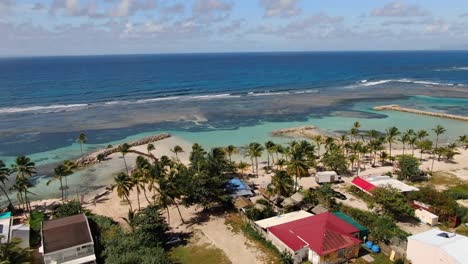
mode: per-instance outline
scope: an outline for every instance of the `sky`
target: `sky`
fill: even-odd
[[[453,50],[468,49],[468,0],[275,0],[68,0],[0,0],[0,56],[30,56],[120,54],[225,52],[292,51],[367,50],[419,50],[436,49]]]

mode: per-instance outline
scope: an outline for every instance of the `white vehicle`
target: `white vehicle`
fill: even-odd
[[[315,176],[316,182],[320,184],[327,183],[341,182],[341,177],[334,171],[323,171],[321,172],[316,172]]]

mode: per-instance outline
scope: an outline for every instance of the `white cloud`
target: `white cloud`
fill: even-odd
[[[0,14],[8,14],[11,10],[15,4],[15,0],[0,0]]]
[[[260,3],[265,10],[265,17],[290,17],[295,16],[301,13],[302,10],[297,6],[298,4],[298,0],[261,0]]]
[[[223,12],[228,12],[232,10],[234,3],[223,0],[195,0],[192,10],[195,15],[210,15],[214,13]]]
[[[133,16],[136,12],[152,10],[156,8],[156,2],[153,0],[121,0],[119,4],[115,7],[112,13],[112,15],[118,17],[122,17]]]
[[[428,11],[417,5],[409,5],[404,2],[406,1],[395,1],[385,5],[381,8],[377,8],[371,11],[372,16],[393,17],[405,17],[424,16],[431,15]]]

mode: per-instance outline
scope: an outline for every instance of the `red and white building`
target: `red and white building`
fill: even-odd
[[[305,260],[307,260],[314,264],[329,263],[342,263],[357,257],[359,252],[359,246],[361,242],[358,238],[359,230],[355,227],[334,215],[331,213],[327,212],[321,214],[307,217],[278,225],[269,227],[267,230],[268,239],[282,252],[286,250],[292,254],[296,263],[300,263]]]

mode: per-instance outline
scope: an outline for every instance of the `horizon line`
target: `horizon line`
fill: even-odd
[[[33,58],[76,57],[89,57],[122,56],[134,56],[157,55],[206,55],[213,54],[211,55],[232,54],[249,54],[288,53],[361,53],[394,52],[468,52],[468,49],[424,49],[416,50],[418,49],[387,50],[382,50],[313,50],[291,51],[232,51],[220,52],[174,52],[160,53],[156,52],[142,53],[120,53],[98,54],[86,54],[42,55],[12,55],[10,56],[0,55],[0,59],[28,58]]]

